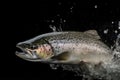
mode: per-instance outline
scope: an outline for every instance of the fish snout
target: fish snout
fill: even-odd
[[[21,48],[30,48],[31,45],[28,43],[21,42],[17,44],[16,43],[16,47]]]

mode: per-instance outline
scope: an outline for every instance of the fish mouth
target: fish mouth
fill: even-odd
[[[16,46],[19,50],[15,52],[16,56],[18,56],[18,57],[28,61],[37,62],[50,62],[52,60],[50,59],[44,60],[46,59],[41,58],[34,52],[26,48],[26,49],[21,47],[18,45]]]
[[[20,49],[20,51],[16,51],[15,54],[19,57],[26,60],[31,61],[37,60],[40,59],[40,57],[39,59],[36,53],[31,51],[27,49],[23,49],[23,48],[19,46],[15,46]]]

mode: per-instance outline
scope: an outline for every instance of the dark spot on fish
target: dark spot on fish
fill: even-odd
[[[56,46],[55,48],[57,49],[59,47]]]
[[[73,47],[73,51],[75,48],[76,47]]]
[[[61,46],[58,46],[58,50],[60,47]]]
[[[51,51],[51,49],[48,49],[48,51]]]
[[[62,39],[67,39],[64,37],[62,37]]]

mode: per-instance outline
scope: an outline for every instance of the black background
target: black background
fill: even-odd
[[[54,25],[59,28],[60,24],[62,25],[63,32],[64,31],[83,31],[91,29],[93,29],[97,30],[99,35],[101,36],[103,41],[109,46],[113,45],[113,41],[116,39],[116,35],[119,33],[118,26],[118,21],[120,21],[120,13],[119,2],[99,0],[93,0],[81,1],[77,0],[69,1],[49,1],[45,0],[45,1],[34,2],[30,1],[26,2],[23,1],[15,2],[8,3],[7,9],[5,13],[6,19],[7,20],[5,24],[4,25],[5,30],[3,30],[2,34],[4,34],[4,38],[0,38],[4,41],[0,43],[5,45],[1,46],[3,51],[1,54],[1,62],[2,60],[1,69],[1,77],[6,78],[33,78],[33,79],[37,78],[41,80],[46,80],[48,78],[54,80],[68,80],[66,79],[75,80],[82,77],[74,77],[72,72],[66,71],[61,70],[63,69],[56,70],[52,70],[49,66],[48,64],[38,63],[36,63],[25,61],[19,58],[15,55],[15,51],[18,49],[15,47],[17,43],[28,39],[43,33],[52,32],[52,31],[49,27],[49,25]],[[109,30],[108,34],[103,34],[103,30],[106,30],[104,29],[109,29]],[[67,21],[65,23],[61,23],[60,22],[60,18],[61,18]],[[114,33],[114,30],[118,30],[117,34]],[[73,7],[72,12],[70,12],[71,10],[70,9],[72,5]],[[97,9],[93,6],[98,5]],[[52,20],[56,21],[53,23],[50,21]],[[57,16],[58,13],[61,16]],[[114,24],[111,24],[113,20]]]

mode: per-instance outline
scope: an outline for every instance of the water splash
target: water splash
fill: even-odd
[[[47,20],[47,21],[49,24],[49,28],[51,28],[53,32],[61,32],[62,30],[62,26],[63,28],[66,22],[66,19],[60,18],[60,15],[55,16],[58,18],[56,20],[52,19],[53,20]],[[57,23],[58,23],[58,24],[57,25]]]
[[[55,64],[50,64],[50,67],[55,70],[59,68],[58,67],[61,65]]]
[[[54,26],[50,25],[49,27],[51,28],[53,32],[62,32],[62,30],[61,26],[58,28],[57,28]]]
[[[113,47],[113,54],[115,59],[114,59],[117,64],[120,65],[120,34],[118,34],[115,44]]]

